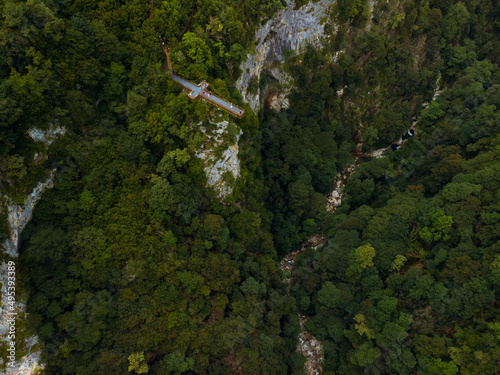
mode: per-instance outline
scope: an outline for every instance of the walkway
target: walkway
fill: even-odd
[[[167,66],[173,80],[179,83],[183,87],[189,91],[188,97],[193,100],[200,98],[218,107],[239,118],[243,117],[245,111],[237,106],[218,96],[208,91],[209,84],[204,80],[197,85],[179,76],[174,73],[171,65],[169,56],[170,52],[168,48],[165,45],[161,35],[160,37],[160,41],[167,58]]]

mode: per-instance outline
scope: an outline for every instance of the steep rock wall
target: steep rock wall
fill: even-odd
[[[21,205],[18,205],[12,201],[9,197],[4,196],[7,208],[7,215],[10,231],[10,237],[3,244],[6,253],[10,256],[15,258],[18,257],[18,251],[20,243],[20,235],[22,231],[31,218],[34,207],[44,191],[53,187],[53,179],[55,171],[54,169],[48,178],[44,182],[39,182],[32,192],[26,199],[25,204]]]
[[[5,212],[0,212],[0,214],[6,214],[10,232],[9,238],[0,245],[8,256],[14,259],[18,257],[18,253],[21,242],[21,234],[27,223],[31,220],[33,211],[44,191],[52,188],[56,170],[54,169],[44,181],[39,182],[21,205],[16,204],[11,198],[5,195],[0,196]],[[41,352],[38,343],[38,337],[34,335],[29,336],[25,341],[20,339],[21,334],[19,325],[16,323],[16,353],[22,351],[25,355],[19,360],[15,361],[15,366],[7,366],[3,373],[11,375],[29,375],[34,374],[44,366],[39,364]],[[9,320],[13,315],[8,313],[7,306],[11,313],[7,298],[8,274],[8,265],[4,260],[0,266],[0,281],[2,293],[0,311],[0,340],[7,344],[11,341],[7,338],[10,329]],[[26,133],[33,141],[43,143],[46,152],[35,153],[34,161],[37,165],[47,158],[47,151],[50,145],[59,137],[66,133],[66,128],[51,124],[47,130],[32,128]],[[26,307],[24,299],[20,297],[20,291],[16,286],[15,307],[16,321],[26,318]],[[19,277],[16,265],[16,277]],[[1,367],[5,367],[6,363],[1,363]]]
[[[44,181],[39,183],[27,198],[26,203],[22,205],[18,205],[9,198],[4,196],[7,202],[8,220],[10,231],[10,237],[2,244],[7,254],[13,258],[17,258],[19,254],[20,238],[21,233],[31,218],[34,207],[44,191],[53,187],[53,181],[55,170],[53,170],[48,178]],[[39,367],[40,353],[37,336],[32,335],[25,342],[21,343],[20,340],[16,340],[16,350],[20,350],[22,344],[23,350],[26,354],[12,367],[7,367],[6,373],[10,375],[29,375],[35,373],[35,369]],[[0,339],[7,344],[9,343],[7,336],[9,332],[9,320],[12,316],[7,309],[9,306],[7,297],[8,275],[7,262],[3,262],[0,266],[0,279],[2,296],[1,300],[2,302],[0,309]],[[26,309],[25,303],[19,296],[19,290],[16,288],[16,299],[15,304],[16,320],[25,319]],[[16,336],[20,337],[19,327],[16,330]]]
[[[202,130],[207,137],[205,142],[196,153],[196,156],[204,161],[204,170],[208,179],[208,185],[214,188],[220,199],[232,193],[233,187],[227,180],[224,175],[228,174],[236,180],[240,175],[240,161],[238,157],[239,149],[238,142],[242,132],[237,133],[235,143],[228,147],[226,141],[228,128],[231,124],[226,120],[218,120],[210,120],[210,124],[216,127],[210,131],[202,127]],[[227,147],[220,156],[220,147]]]
[[[257,31],[255,37],[257,44],[254,54],[248,54],[247,59],[240,66],[242,73],[236,84],[241,93],[245,102],[249,103],[252,110],[256,111],[262,102],[258,92],[248,92],[249,81],[254,77],[259,78],[262,72],[274,63],[283,63],[288,55],[298,54],[307,43],[317,46],[321,46],[321,39],[324,35],[324,25],[322,21],[326,17],[328,8],[333,1],[323,0],[309,3],[294,11],[293,1],[288,0],[286,8],[281,10],[270,20]],[[267,73],[286,87],[291,83],[291,77],[280,69],[274,68]],[[288,102],[282,97],[278,96],[282,106],[286,108]]]

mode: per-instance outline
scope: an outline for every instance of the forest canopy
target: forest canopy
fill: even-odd
[[[498,308],[500,285],[500,28],[500,5],[490,1],[390,1],[339,0],[330,6],[321,47],[305,46],[298,55],[290,54],[280,68],[293,78],[288,107],[277,111],[263,104],[254,114],[235,87],[242,61],[255,50],[255,31],[278,11],[295,7],[281,0],[126,1],[0,0],[0,193],[21,205],[36,184],[54,170],[54,187],[44,193],[21,237],[18,287],[27,298],[27,313],[16,354],[17,360],[28,353],[27,336],[37,335],[45,374],[304,374],[304,358],[297,350],[300,317],[307,317],[304,328],[321,343],[323,374],[495,374],[500,365],[500,323]],[[211,188],[198,152],[214,129],[214,117],[230,123],[224,143],[238,142],[241,170],[232,194],[223,199]],[[157,40],[160,34],[171,50],[173,70],[191,81],[208,80],[211,90],[245,109],[245,116],[238,120],[202,101],[192,101],[165,72],[165,56]],[[265,69],[252,83],[261,95],[282,89]],[[33,129],[62,132],[46,146],[27,135]],[[328,200],[338,180],[343,204],[331,211]],[[0,211],[0,241],[10,236],[3,202]],[[290,269],[279,269],[283,257],[299,250]],[[312,248],[310,238],[323,238]]]

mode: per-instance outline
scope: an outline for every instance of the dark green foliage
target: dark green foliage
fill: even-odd
[[[43,342],[42,356],[48,373],[96,374],[153,373],[233,373],[235,366],[242,366],[247,373],[286,373],[286,363],[292,367],[296,332],[293,301],[282,296],[283,286],[275,265],[276,255],[268,228],[269,216],[258,201],[259,182],[244,191],[237,190],[243,209],[222,205],[205,187],[206,181],[202,162],[194,156],[204,138],[199,126],[190,126],[209,119],[209,108],[203,102],[191,102],[163,72],[162,65],[165,58],[157,39],[162,34],[171,49],[175,70],[191,79],[208,79],[216,91],[236,103],[242,104],[232,85],[238,74],[232,69],[241,62],[258,21],[270,16],[284,5],[279,1],[254,1],[241,6],[222,1],[205,2],[179,1],[154,3],[148,20],[149,2],[140,1],[55,2],[41,1],[14,2],[0,1],[2,20],[0,26],[0,170],[2,191],[21,198],[49,169],[57,168],[55,188],[45,193],[23,235],[25,239],[20,260],[24,287],[29,289],[29,327]],[[26,137],[28,127],[47,128],[49,124],[65,126],[69,134],[46,150]],[[248,164],[242,163],[242,172],[249,181],[257,178],[258,156],[247,139],[241,142],[240,153],[247,155]],[[247,136],[255,137],[258,126],[255,115],[249,114],[237,124]],[[35,153],[43,151],[50,158],[43,164],[31,162]],[[5,239],[7,229],[2,215],[0,239]],[[289,325],[286,336],[280,337],[282,324]],[[240,132],[232,123],[231,138]]]
[[[500,239],[498,207],[499,172],[498,97],[493,78],[499,74],[494,55],[483,52],[482,45],[499,43],[492,28],[485,27],[478,33],[477,19],[486,19],[497,13],[484,1],[478,8],[463,2],[437,2],[440,9],[415,8],[407,3],[404,16],[413,17],[412,38],[417,41],[424,31],[427,35],[427,64],[441,51],[441,64],[428,67],[440,72],[445,90],[418,114],[418,136],[409,140],[396,152],[387,153],[385,158],[363,161],[346,183],[344,203],[329,222],[328,239],[323,247],[302,260],[296,267],[292,292],[300,312],[311,315],[306,328],[321,341],[325,355],[324,370],[337,373],[446,374],[494,372],[500,358],[493,348],[500,344],[493,332],[498,324],[496,305],[498,298],[498,243]],[[370,112],[370,105],[360,106],[363,123],[368,125],[361,135],[367,149],[392,142],[408,127],[413,108],[391,103],[392,94],[421,106],[414,96],[433,81],[419,86],[429,71],[418,73],[410,63],[399,70],[397,87],[385,86],[387,100],[379,109]],[[365,77],[378,70],[376,59],[404,58],[400,49],[410,38],[401,28],[404,18],[397,20],[398,10],[385,2],[388,25],[398,30],[390,55],[380,46],[370,51],[369,61],[364,67]],[[363,85],[356,74],[359,62],[352,51],[340,58],[340,65],[348,71],[347,82],[361,92]],[[337,6],[345,12],[355,5],[340,1]],[[433,39],[438,30],[443,40],[435,46]],[[372,46],[377,40],[374,35],[368,35],[369,42]]]
[[[153,10],[146,1],[1,1],[0,48],[0,188],[21,202],[34,183],[56,167],[55,188],[44,193],[25,232],[20,261],[21,286],[29,290],[27,325],[41,340],[46,373],[62,374],[189,373],[212,374],[302,374],[305,359],[296,352],[300,312],[309,315],[305,328],[323,343],[325,374],[494,374],[499,366],[500,210],[499,156],[500,86],[498,25],[499,6],[487,1],[374,2],[338,0],[324,30],[338,29],[319,50],[307,45],[297,57],[287,52],[286,68],[295,81],[288,110],[248,112],[237,124],[244,131],[238,146],[242,172],[233,197],[221,204],[207,186],[202,162],[195,155],[206,138],[198,124],[207,124],[213,110],[202,101],[191,102],[163,72],[164,55],[157,42],[160,33],[171,49],[174,70],[192,80],[208,79],[217,93],[242,105],[234,83],[258,25],[286,4],[279,0],[153,2]],[[308,248],[295,258],[290,295],[277,268],[281,256],[295,250],[319,229],[328,239],[318,250]],[[44,147],[26,138],[29,127],[47,128],[49,124],[66,126],[69,135],[49,146],[45,163],[31,162]],[[332,216],[324,209],[336,175],[353,163],[354,157],[361,162],[345,183],[343,203]],[[388,150],[382,158],[363,159],[361,153],[390,145],[404,135],[416,119],[418,132],[396,151]],[[269,81],[265,72],[251,83],[250,90],[262,90]],[[0,223],[0,241],[8,234],[4,218]],[[234,140],[239,131],[232,123],[228,137]],[[437,98],[433,92],[437,84],[443,90]]]

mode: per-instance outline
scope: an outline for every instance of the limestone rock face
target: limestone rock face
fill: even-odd
[[[4,196],[7,202],[7,214],[10,231],[10,238],[5,241],[3,245],[7,254],[12,257],[18,257],[18,250],[20,243],[20,235],[22,231],[31,218],[34,207],[44,191],[53,187],[53,179],[55,171],[54,169],[45,181],[39,183],[27,197],[24,205],[18,205],[9,198]]]
[[[255,38],[257,46],[254,54],[248,54],[247,58],[240,66],[242,73],[236,84],[242,95],[243,99],[255,112],[260,105],[261,99],[259,93],[249,93],[248,88],[249,81],[253,77],[259,78],[262,72],[276,62],[283,63],[287,55],[296,54],[308,43],[317,46],[321,46],[321,39],[324,35],[324,26],[321,21],[326,15],[327,8],[333,2],[326,0],[321,0],[315,3],[311,2],[294,11],[293,1],[288,0],[286,8],[281,10],[270,20],[257,31]],[[270,75],[282,84],[287,84],[289,79],[288,75],[278,69],[273,69]]]
[[[0,197],[5,211],[0,214],[6,214],[11,236],[0,246],[11,258],[17,258],[21,240],[20,236],[27,223],[31,220],[34,207],[45,191],[53,187],[55,168],[44,181],[39,182],[21,205],[16,204],[11,198],[5,195]],[[6,368],[5,373],[11,375],[30,375],[36,373],[38,369],[43,368],[40,364],[40,352],[37,336],[30,336],[22,343],[28,354],[15,362],[15,366]],[[36,152],[34,156],[34,164],[41,164],[47,157],[47,151],[50,145],[59,137],[66,133],[66,128],[58,125],[50,124],[49,128],[44,130],[36,128],[28,129],[27,134],[33,141],[42,143],[45,147],[45,152]],[[8,343],[9,321],[12,316],[7,312],[8,302],[7,298],[8,274],[8,264],[4,262],[0,265],[0,282],[2,291],[2,303],[0,307],[0,340]],[[26,309],[25,301],[16,294],[15,309],[17,320],[25,319]],[[15,349],[20,350],[21,341],[17,338]],[[19,324],[17,324],[16,337],[21,337]],[[18,277],[16,265],[16,277]]]
[[[10,375],[27,375],[36,374],[36,369],[42,367],[39,365],[41,353],[38,346],[38,336],[30,336],[26,341],[25,345],[28,353],[15,363],[15,367],[7,367],[4,373]],[[7,314],[5,308],[7,306],[7,298],[8,272],[7,263],[3,262],[0,266],[0,282],[2,286],[2,307],[0,310],[0,340],[9,345],[10,341],[7,337],[8,335],[10,326],[9,321],[12,317],[12,315]],[[25,319],[26,306],[22,301],[16,300],[15,309],[17,320],[21,319]],[[16,336],[19,337],[19,325],[16,323]],[[19,338],[16,341],[16,349],[19,350]]]
[[[2,244],[6,253],[11,257],[17,258],[20,244],[20,235],[24,228],[31,218],[34,207],[44,191],[53,187],[54,169],[46,180],[38,184],[26,199],[24,205],[19,205],[15,203],[8,197],[4,196],[6,202],[8,223],[10,230],[10,237]],[[13,375],[27,375],[34,374],[36,369],[40,367],[39,363],[40,359],[40,351],[38,347],[38,340],[37,336],[31,336],[26,340],[25,345],[29,353],[16,362],[14,367],[7,367],[6,374]],[[0,309],[0,341],[9,342],[8,335],[10,326],[8,321],[13,317],[6,308],[9,307],[7,298],[8,274],[8,267],[7,263],[3,262],[0,266],[0,278],[2,298],[2,303]],[[26,319],[25,315],[26,309],[25,303],[16,295],[15,306],[16,320]],[[19,324],[18,326],[16,336],[21,336],[19,330]],[[16,346],[21,344],[17,339]],[[16,266],[16,275],[17,273],[17,264]]]
[[[208,179],[208,185],[214,188],[220,199],[232,193],[233,188],[225,178],[227,174],[235,179],[240,176],[240,161],[238,157],[239,148],[238,143],[240,137],[242,133],[241,129],[236,136],[236,142],[228,147],[225,141],[227,130],[230,125],[229,121],[225,120],[221,121],[213,120],[210,123],[216,127],[210,133],[206,128],[203,131],[207,137],[205,142],[195,155],[204,161],[204,169]],[[226,148],[221,153],[220,147]]]
[[[33,141],[43,143],[45,147],[45,151],[47,151],[49,146],[59,137],[66,134],[66,127],[56,126],[50,124],[49,128],[45,130],[40,129],[36,128],[32,128],[28,130],[27,134]],[[36,152],[33,160],[35,164],[40,164],[47,159],[47,154],[43,152]]]
[[[266,69],[266,75],[278,81],[280,85],[280,89],[276,91],[268,85],[265,89],[263,94],[264,98],[264,107],[268,109],[273,109],[279,112],[283,109],[289,108],[289,104],[288,95],[293,87],[294,82],[292,76],[284,71],[278,66],[272,68]]]
[[[66,133],[66,127],[56,126],[50,123],[49,129],[45,130],[34,128],[28,130],[28,136],[36,142],[40,142],[44,144],[48,147],[56,139],[60,136]]]

